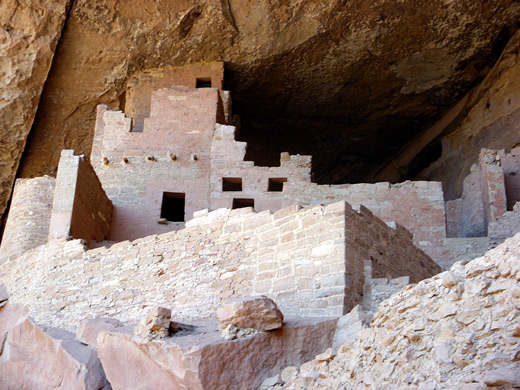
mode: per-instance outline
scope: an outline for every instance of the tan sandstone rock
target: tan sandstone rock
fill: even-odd
[[[98,390],[110,388],[99,360],[95,352],[83,344],[77,341],[73,333],[61,329],[41,327],[35,324],[27,317],[28,310],[20,305],[8,305],[0,311],[0,389],[5,390],[34,389],[57,389]]]
[[[154,338],[164,338],[169,336],[169,334],[171,323],[171,310],[167,308],[162,307],[158,307],[153,309],[139,325],[135,330],[135,334],[143,337]]]
[[[420,282],[415,286],[400,291],[382,303],[373,318],[370,327],[359,331],[357,341],[341,345],[336,356],[329,361],[314,360],[302,365],[297,375],[292,377],[282,386],[276,384],[265,389],[353,389],[417,389],[421,390],[462,389],[471,390],[491,388],[511,389],[520,387],[520,363],[519,359],[520,341],[518,327],[520,296],[517,291],[520,283],[520,233],[483,256],[467,263],[461,262],[454,264],[451,270]],[[457,299],[453,300],[454,291],[462,283],[469,285],[467,289],[460,291]]]
[[[257,389],[266,378],[274,375],[287,365],[296,366],[329,347],[336,324],[336,319],[317,319],[288,317],[284,328],[267,333],[259,333],[251,337],[228,341],[219,336],[216,322],[194,322],[189,330],[177,332],[168,338],[152,340],[134,336],[120,328],[110,332],[102,332],[98,337],[98,353],[112,387],[117,390],[138,389],[243,390]]]
[[[1,0],[0,5],[0,166],[0,218],[4,212],[23,150],[34,119],[40,98],[53,58],[55,49],[62,30],[71,0],[33,0],[27,4],[16,0]]]
[[[8,298],[9,300],[9,295],[7,289],[4,284],[0,284],[0,308],[7,304]]]
[[[88,319],[81,322],[78,328],[76,335],[78,340],[83,343],[88,345],[93,348],[97,348],[97,337],[100,332],[109,331],[123,326],[123,323],[115,319],[111,318],[96,318],[94,319]]]
[[[225,301],[216,311],[220,329],[225,329],[231,324],[239,328],[253,329],[263,331],[278,329],[282,327],[283,323],[283,315],[274,301],[264,296],[256,296],[245,298],[236,298]]]

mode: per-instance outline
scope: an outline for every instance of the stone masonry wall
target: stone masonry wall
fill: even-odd
[[[481,172],[477,165],[472,167],[470,175],[464,180],[463,188],[463,192],[460,203],[459,216],[460,221],[459,226],[459,233],[455,236],[466,237],[480,237],[486,235],[486,227],[484,219],[484,212],[482,198],[483,198],[481,182]]]
[[[54,194],[51,218],[50,217],[49,239],[68,237],[82,238],[88,242],[105,240],[109,236],[112,214],[112,203],[107,197],[91,165],[81,156],[74,156],[73,150],[64,150],[61,155]]]
[[[414,247],[407,232],[403,228],[392,229],[365,210],[356,212],[342,202],[325,207],[316,206],[300,210],[294,206],[280,210],[272,214],[266,211],[254,215],[248,208],[235,210],[220,209],[190,221],[185,229],[156,236],[150,236],[131,242],[120,242],[108,248],[103,247],[87,251],[80,240],[54,241],[29,251],[15,261],[8,261],[0,271],[0,279],[10,291],[12,301],[26,304],[37,322],[73,329],[86,317],[111,316],[126,322],[141,319],[152,306],[172,307],[175,320],[210,317],[222,299],[261,293],[274,299],[285,314],[309,316],[341,315],[357,300],[361,299],[363,284],[363,269],[358,274],[359,262],[363,266],[362,258],[370,254],[370,248],[375,248],[374,262],[379,264],[375,275],[403,276],[412,272],[412,279],[418,280],[438,272],[440,268],[422,252]],[[372,228],[365,228],[370,219]]]
[[[47,176],[30,179],[18,179],[15,185],[10,208],[0,248],[0,263],[8,259],[13,259],[19,256],[28,250],[44,244],[47,242],[54,190],[55,186],[55,179]]]
[[[235,127],[231,126],[217,125],[213,139],[211,150],[211,168],[209,209],[232,208],[233,199],[253,199],[255,211],[270,210],[274,211],[283,208],[286,195],[283,190],[287,183],[297,182],[304,186],[311,183],[311,156],[291,156],[287,153],[282,153],[279,167],[272,167],[254,166],[253,161],[244,161],[247,143],[235,141]],[[223,182],[224,178],[240,179],[242,184],[242,191],[223,191]],[[282,186],[282,190],[276,191],[269,187],[269,179],[276,181]]]
[[[151,97],[153,92],[159,89],[181,86],[196,88],[198,79],[206,80],[211,82],[211,87],[220,89],[224,101],[224,94],[222,90],[224,71],[224,63],[209,63],[205,64],[194,64],[184,67],[177,67],[170,69],[154,69],[136,73],[130,79],[127,84],[126,98],[124,110],[125,114],[132,119],[132,131],[143,131],[144,125],[144,120],[150,116],[151,104]]]
[[[446,236],[445,210],[442,189],[440,183],[434,182],[407,182],[396,184],[391,184],[384,182],[372,184],[319,185],[311,183],[288,182],[285,187],[285,206],[291,203],[296,203],[301,205],[320,204],[328,204],[342,200],[354,205],[363,205],[370,209],[374,214],[385,221],[395,221],[406,227],[413,235],[414,243],[440,264],[450,261],[450,253],[444,246],[444,240]]]
[[[504,177],[504,172],[501,166],[501,152],[482,149],[479,158],[479,163],[481,174],[481,186],[483,198],[484,222],[486,228],[485,232],[487,236],[488,224],[503,214],[507,211],[507,204]]]
[[[512,203],[517,199],[520,189],[520,182],[516,177],[517,172],[520,172],[520,162],[516,156],[516,152],[512,154],[507,154],[503,151],[495,151],[482,149],[479,158],[479,163],[472,166],[469,174],[464,180],[461,198],[446,202],[447,226],[448,237],[485,237],[488,233],[488,225],[494,221],[508,210],[512,210]]]
[[[372,260],[364,260],[364,273],[365,277],[364,292],[362,303],[362,308],[367,312],[372,314],[376,312],[378,307],[381,302],[387,299],[392,295],[410,283],[410,276],[404,276],[392,279],[386,278],[372,278]]]
[[[144,132],[131,132],[131,120],[122,113],[109,111],[103,106],[98,107],[98,112],[95,137],[91,160],[107,194],[114,204],[114,216],[110,240],[117,241],[142,237],[147,235],[164,233],[179,228],[183,224],[175,223],[157,224],[161,217],[162,196],[164,192],[179,193],[185,194],[185,220],[191,219],[195,211],[208,208],[208,197],[211,143],[216,121],[221,122],[221,105],[218,89],[191,89],[180,87],[156,91],[152,96],[152,110],[145,122]]]

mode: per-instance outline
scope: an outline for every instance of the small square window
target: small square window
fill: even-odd
[[[236,198],[233,199],[232,209],[236,209],[248,207],[252,207],[254,210],[254,199]]]
[[[212,83],[211,78],[197,78],[196,81],[196,88],[210,88],[212,87]]]
[[[223,178],[222,181],[222,191],[228,192],[229,191],[242,191],[242,179],[240,178]]]
[[[161,212],[160,217],[172,222],[185,222],[185,193],[178,193],[164,192],[162,200]]]
[[[284,183],[287,182],[287,178],[269,178],[268,185],[268,191],[271,192],[282,192]]]

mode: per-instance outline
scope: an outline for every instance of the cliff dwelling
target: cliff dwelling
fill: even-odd
[[[96,2],[92,4],[63,0],[25,5],[9,0],[0,5],[1,34],[6,60],[0,62],[1,120],[0,166],[2,221],[0,248],[0,389],[422,389],[520,389],[519,343],[520,259],[520,34],[517,30],[520,6],[517,2],[433,2],[429,4],[349,1],[281,3],[193,2]]]

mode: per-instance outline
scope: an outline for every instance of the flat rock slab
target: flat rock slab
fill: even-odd
[[[100,333],[98,337],[98,353],[108,378],[114,389],[173,389],[207,390],[230,389],[238,390],[258,388],[264,379],[274,375],[287,365],[298,365],[330,347],[337,320],[336,318],[308,318],[290,317],[286,321],[282,329],[232,341],[225,340],[220,335],[216,322],[205,322],[193,323],[191,330],[177,332],[173,337],[152,341],[117,329],[109,332]]]
[[[5,390],[34,389],[56,389],[95,390],[110,389],[100,362],[95,352],[83,344],[77,341],[73,333],[61,329],[41,327],[35,324],[27,317],[28,311],[24,306],[7,304],[0,312],[0,389]]]
[[[81,322],[76,333],[78,341],[88,345],[93,348],[97,348],[97,337],[99,333],[105,331],[109,331],[116,328],[122,327],[124,323],[122,323],[116,319],[110,318],[96,318],[92,319],[88,319]]]

